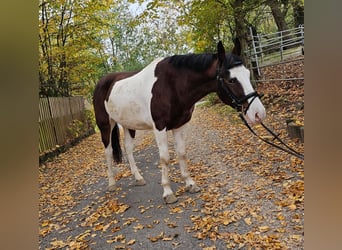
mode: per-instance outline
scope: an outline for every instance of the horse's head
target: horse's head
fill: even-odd
[[[259,94],[254,90],[250,81],[250,71],[244,66],[240,57],[241,51],[240,41],[236,40],[234,48],[231,54],[225,53],[225,50],[221,41],[217,44],[218,56],[218,67],[217,71],[218,87],[218,95],[223,102],[229,105],[237,110],[242,112],[250,124],[260,123],[266,116],[266,112],[264,107],[259,98]]]

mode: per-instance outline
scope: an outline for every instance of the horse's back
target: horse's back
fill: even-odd
[[[107,112],[111,118],[125,127],[131,129],[136,130],[153,129],[153,122],[150,109],[150,104],[152,96],[152,87],[156,80],[155,73],[155,67],[163,58],[158,58],[151,63],[137,74],[131,76],[115,82],[111,89],[105,106]]]
[[[109,94],[111,89],[115,82],[131,76],[139,72],[137,71],[133,71],[135,72],[124,72],[110,73],[102,77],[96,85],[93,94],[93,103],[95,114],[96,122],[100,129],[101,129],[102,126],[105,126],[109,124],[109,117],[105,109],[104,102],[106,100],[108,100]]]

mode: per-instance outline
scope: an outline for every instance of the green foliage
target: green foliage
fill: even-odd
[[[94,86],[100,77],[109,72],[116,71],[138,70],[145,66],[155,58],[175,54],[182,54],[192,52],[212,52],[216,50],[216,44],[218,40],[222,40],[227,48],[232,48],[232,38],[236,36],[243,36],[245,47],[247,43],[250,25],[263,33],[273,32],[277,28],[270,7],[266,4],[270,1],[281,9],[286,15],[286,22],[290,27],[301,19],[297,17],[303,14],[304,0],[288,0],[284,1],[270,0],[205,0],[182,1],[170,0],[152,0],[148,1],[138,0],[87,0],[83,1],[61,0],[39,0],[39,70],[40,96],[64,96],[81,95],[91,97]],[[140,10],[135,13],[130,7],[139,6]]]
[[[85,110],[85,114],[88,128],[93,129],[96,127],[96,124],[94,112],[93,110]]]
[[[67,135],[70,140],[73,140],[80,137],[84,135],[90,131],[94,131],[96,126],[95,118],[93,110],[85,110],[84,113],[85,119],[83,119],[83,121],[76,119],[73,120],[69,125],[67,129]]]
[[[205,99],[208,104],[209,105],[213,105],[217,104],[221,102],[219,98],[216,93],[212,93],[208,94],[205,98]]]
[[[109,1],[73,1],[63,0],[55,1],[49,0],[45,1],[41,0],[39,4],[39,67],[40,95],[47,96],[67,96],[79,94],[84,94],[83,90],[85,86],[97,80],[103,73],[106,65],[107,57],[104,52],[103,45],[103,37],[101,25],[105,23],[106,16],[110,7]]]
[[[85,123],[79,120],[73,120],[68,127],[67,132],[68,137],[71,141],[72,140],[81,136],[85,132]]]

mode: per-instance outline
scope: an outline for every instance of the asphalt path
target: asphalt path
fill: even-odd
[[[303,235],[303,218],[297,218],[297,230],[293,229],[293,216],[305,213],[300,209],[293,211],[281,208],[277,202],[276,206],[265,190],[270,187],[274,193],[281,193],[284,183],[275,185],[266,179],[260,180],[260,175],[250,170],[242,172],[238,167],[234,167],[237,163],[233,161],[227,161],[229,152],[233,155],[240,152],[232,152],[233,148],[227,148],[224,142],[228,140],[240,140],[232,135],[230,139],[222,135],[222,131],[217,127],[209,125],[202,119],[206,114],[200,114],[196,107],[194,118],[190,123],[189,132],[187,136],[188,150],[188,158],[192,165],[202,165],[206,167],[192,171],[192,176],[196,175],[197,171],[205,171],[202,176],[197,176],[201,192],[194,194],[185,192],[171,138],[169,143],[171,160],[170,171],[172,189],[177,194],[178,202],[173,204],[164,204],[162,197],[161,174],[158,164],[158,151],[151,132],[137,132],[136,148],[134,155],[138,166],[147,184],[143,186],[135,186],[133,176],[129,174],[127,160],[120,166],[121,176],[117,182],[117,189],[112,192],[107,191],[107,179],[105,173],[92,184],[80,184],[81,193],[77,192],[72,193],[73,198],[78,201],[68,209],[61,210],[60,214],[52,217],[51,213],[45,212],[49,204],[41,205],[43,211],[40,215],[40,230],[44,231],[48,223],[56,225],[46,233],[41,233],[39,239],[39,249],[177,249],[250,249],[246,240],[234,238],[238,235],[248,236],[248,232],[254,232],[259,235],[273,230],[278,236],[269,236],[279,240],[280,249],[303,249],[303,238],[291,240],[292,235]],[[204,220],[214,219],[223,212],[232,210],[238,213],[241,217],[232,214],[231,221],[221,223],[213,222],[214,228],[208,228],[212,225]],[[254,148],[251,157],[255,162],[255,158],[264,159],[261,151]],[[102,167],[106,173],[103,154],[95,163]],[[289,179],[300,179],[295,172],[286,172]],[[288,235],[284,237],[278,235],[284,232],[276,228],[285,228]],[[279,170],[284,162],[274,162]],[[217,237],[217,235],[226,235],[231,233],[231,238]],[[275,220],[280,213],[284,214],[284,219]],[[257,187],[263,187],[258,190],[252,187],[256,183],[262,183]],[[212,197],[217,197],[215,203],[211,202]],[[272,230],[267,230],[263,225],[268,225]],[[226,122],[225,118],[214,123]],[[256,140],[251,139],[253,143],[260,144]],[[244,159],[246,166],[250,159]],[[251,219],[256,225],[248,223]],[[286,225],[282,225],[283,220],[287,221]],[[100,140],[100,135],[93,135]],[[193,223],[202,219],[201,223]],[[243,209],[249,210],[244,214]],[[201,236],[201,232],[208,233]],[[261,246],[257,241],[256,246]],[[257,232],[261,227],[261,232]]]

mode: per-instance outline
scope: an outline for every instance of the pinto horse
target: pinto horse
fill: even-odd
[[[95,88],[93,98],[96,122],[101,132],[102,141],[104,145],[106,161],[108,168],[109,190],[114,190],[115,186],[114,172],[112,166],[113,160],[117,163],[122,162],[122,152],[120,146],[119,123],[123,128],[125,149],[132,173],[135,179],[136,185],[145,185],[146,183],[137,166],[133,157],[133,141],[136,130],[153,130],[159,152],[162,177],[161,184],[163,188],[163,198],[166,203],[173,203],[178,201],[171,188],[168,173],[169,157],[167,131],[172,129],[182,177],[185,182],[186,190],[191,193],[200,192],[199,188],[191,177],[187,168],[184,135],[185,124],[190,121],[195,103],[211,92],[216,92],[223,102],[242,112],[251,125],[262,122],[266,115],[265,109],[260,100],[258,94],[253,88],[250,81],[250,71],[244,66],[240,57],[241,49],[237,43],[231,53],[226,53],[221,40],[217,45],[217,53],[211,54],[207,53],[199,54],[177,55],[156,59],[139,72],[131,72],[111,73],[101,78]]]

